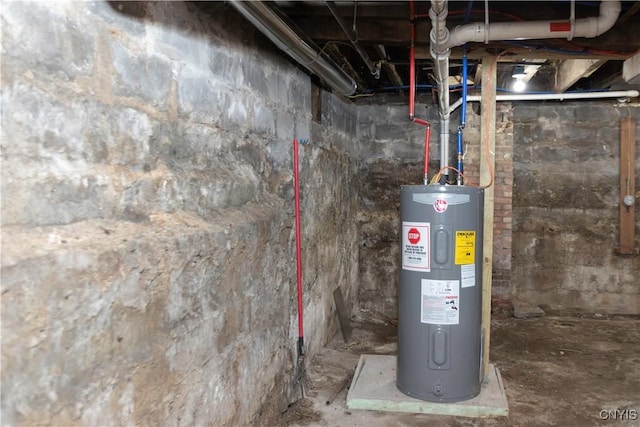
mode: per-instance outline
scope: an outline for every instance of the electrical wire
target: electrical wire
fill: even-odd
[[[398,86],[385,86],[381,88],[376,89],[372,89],[372,91],[390,91],[405,90],[410,88],[410,85],[402,85]],[[427,84],[415,84],[416,89],[434,89],[437,93],[437,85]],[[463,85],[461,84],[449,85],[449,91],[452,92],[461,91]],[[466,88],[471,89],[478,89],[482,86],[476,85],[470,85]]]
[[[473,0],[468,0],[467,8],[465,12],[464,20],[464,24],[470,23],[469,22],[473,7]]]
[[[475,184],[468,179],[461,171],[455,167],[451,166],[443,166],[438,172],[438,173],[433,176],[430,182],[430,184],[434,184],[440,181],[441,176],[444,171],[447,170],[451,170],[462,176],[465,182],[465,185],[470,186],[476,188],[481,188],[476,184]]]

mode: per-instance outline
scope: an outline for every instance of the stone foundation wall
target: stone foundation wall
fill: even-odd
[[[300,150],[304,253],[306,339],[309,359],[338,329],[332,293],[340,285],[351,309],[357,288],[357,200],[352,195],[358,163],[347,150],[356,116],[355,106],[324,92],[323,124],[311,124],[311,79],[260,36],[227,3],[139,2],[69,2],[6,3],[2,12],[2,421],[12,425],[241,425],[267,422],[300,394],[293,379],[297,337],[292,168],[292,138],[309,138],[311,143]]]
[[[636,256],[621,256],[614,253],[619,237],[619,190],[620,122],[621,117],[633,117],[640,123],[640,111],[637,106],[617,106],[611,101],[556,103],[541,104],[533,108],[523,103],[514,106],[514,157],[513,224],[514,236],[512,282],[514,298],[536,305],[541,305],[552,309],[578,311],[590,313],[640,314],[640,290],[637,285],[640,274],[640,259]],[[640,227],[636,221],[636,246],[640,248]],[[640,163],[640,152],[636,149],[636,169]]]

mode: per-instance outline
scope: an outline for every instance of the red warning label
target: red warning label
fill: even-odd
[[[403,222],[402,229],[402,268],[405,270],[430,272],[430,223]]]
[[[420,233],[418,229],[414,227],[409,229],[408,234],[408,238],[409,242],[413,245],[416,245],[420,240]]]
[[[551,22],[550,25],[550,31],[553,32],[566,32],[571,31],[571,22],[569,21],[561,21],[559,22]]]

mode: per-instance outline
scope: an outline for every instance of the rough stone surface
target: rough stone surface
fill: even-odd
[[[387,316],[397,316],[397,296],[399,281],[399,208],[400,186],[423,184],[423,173],[424,127],[411,123],[408,118],[407,105],[379,105],[367,104],[358,107],[358,137],[360,141],[360,155],[363,159],[358,181],[361,207],[358,219],[360,226],[360,280],[358,306],[363,309],[381,313]],[[498,304],[508,304],[511,297],[511,192],[513,176],[513,133],[512,110],[510,105],[501,105],[498,111],[496,133],[495,212],[494,226],[493,297]],[[466,128],[464,132],[465,174],[473,184],[478,182],[480,160],[484,161],[484,154],[480,148],[480,116],[469,107]],[[426,114],[417,114],[425,109],[424,103],[416,106],[416,116],[430,120],[432,125],[429,176],[433,177],[440,168],[439,137],[439,123],[436,106],[429,106]],[[456,149],[456,133],[460,118],[457,110],[451,117],[450,128],[450,165],[455,165]]]
[[[530,304],[524,303],[517,301],[513,301],[513,316],[516,318],[523,318],[542,317],[545,315],[544,311],[540,308],[536,306]]]
[[[356,106],[324,92],[324,124],[311,126],[311,79],[286,59],[225,3],[66,2],[31,4],[10,3],[2,6],[2,308],[2,422],[8,425],[216,425],[270,424],[300,393],[294,378],[297,336],[292,167],[292,138],[309,138],[312,143],[300,149],[302,203],[305,328],[307,363],[339,328],[332,293],[341,286],[349,311],[353,310],[358,282],[358,239],[356,183],[359,161],[344,147],[355,147]]]
[[[424,128],[409,122],[407,105],[356,104],[321,91],[319,122],[312,122],[311,80],[223,2],[64,2],[2,5],[1,223],[2,228],[2,420],[8,425],[179,425],[269,425],[300,393],[294,379],[297,335],[291,139],[310,139],[300,150],[307,363],[339,328],[332,293],[341,286],[350,312],[356,304],[368,311],[392,317],[397,311],[399,186],[421,183]],[[638,109],[595,103],[500,104],[497,117],[494,298],[594,312],[639,313],[638,258],[616,256],[618,193],[619,117],[639,117]],[[465,135],[466,171],[476,182],[481,158],[479,115],[470,108]],[[439,167],[437,108],[419,98],[415,115],[433,121],[431,174]],[[459,120],[458,111],[451,118],[452,137]]]
[[[522,104],[514,108],[514,137],[517,147],[514,151],[513,228],[514,232],[513,263],[513,298],[538,306],[600,313],[640,314],[640,290],[637,285],[640,274],[640,263],[635,256],[624,257],[615,254],[619,232],[619,171],[620,118],[630,116],[640,119],[640,110],[636,107],[618,107],[609,101],[595,102],[542,104],[533,112]],[[640,247],[640,229],[636,223],[636,245]],[[637,149],[637,165],[640,159],[640,153]]]
[[[640,265],[635,257],[623,257],[613,254],[618,240],[619,160],[620,117],[639,117],[638,107],[620,107],[607,101],[574,103],[499,103],[497,107],[494,196],[493,305],[510,305],[511,301],[560,308],[578,309],[587,312],[638,314],[640,307],[640,294],[636,285]],[[360,172],[361,211],[359,215],[361,247],[359,304],[362,308],[394,315],[396,308],[398,248],[398,194],[400,185],[420,183],[420,165],[422,140],[410,125],[401,126],[406,107],[394,105],[367,105],[358,107],[358,133],[364,162]],[[485,155],[480,145],[480,116],[469,108],[465,134],[465,173],[472,182],[478,182],[479,166]],[[431,170],[437,167],[437,153],[431,156]],[[437,129],[432,134],[432,145],[437,145]]]

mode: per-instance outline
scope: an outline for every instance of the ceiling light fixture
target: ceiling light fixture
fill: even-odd
[[[518,92],[523,92],[526,88],[526,84],[525,80],[524,80],[526,76],[525,69],[524,65],[514,65],[512,71],[512,76],[515,80],[512,86],[513,91]]]
[[[514,65],[512,71],[512,77],[516,79],[522,79],[526,76],[525,69],[524,65]]]
[[[519,78],[515,80],[512,87],[513,91],[518,92],[523,92],[526,88],[526,83],[523,79]]]

